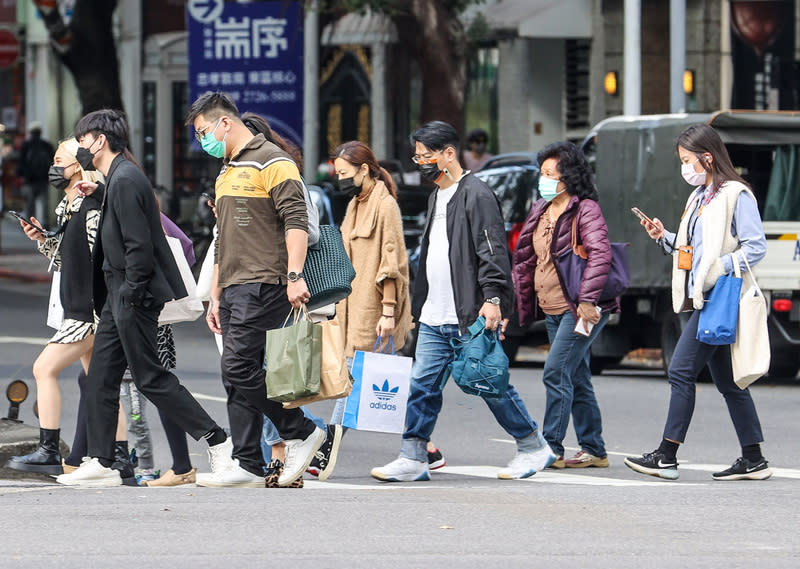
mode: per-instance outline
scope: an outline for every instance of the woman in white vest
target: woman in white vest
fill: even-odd
[[[716,480],[767,479],[772,473],[759,448],[763,438],[758,416],[749,389],[742,390],[734,384],[729,345],[709,345],[696,340],[700,310],[719,277],[733,271],[733,252],[743,253],[752,268],[766,254],[766,240],[755,198],[749,186],[736,171],[721,139],[714,129],[702,123],[686,128],[676,141],[682,176],[694,189],[688,198],[677,233],[667,232],[659,218],[640,222],[667,254],[673,255],[672,299],[675,312],[693,311],[675,349],[668,371],[671,394],[668,414],[661,443],[656,450],[638,457],[628,457],[624,463],[636,472],[673,480],[679,477],[676,455],[679,445],[683,443],[694,411],[696,378],[707,364],[715,385],[724,397],[742,449],[741,455],[730,468],[711,475]],[[745,272],[746,267],[737,253],[736,260]]]

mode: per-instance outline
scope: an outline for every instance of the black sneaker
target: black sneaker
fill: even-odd
[[[752,462],[740,456],[730,468],[713,474],[712,477],[715,480],[763,480],[768,479],[772,474],[772,470],[768,467],[768,463],[763,457],[760,461]]]
[[[433,470],[441,468],[446,465],[446,461],[441,453],[438,448],[433,451],[428,451],[428,466],[429,470]]]
[[[661,452],[656,450],[652,452],[643,454],[641,457],[627,457],[624,462],[628,467],[637,472],[670,480],[676,480],[680,477],[677,468],[678,464],[675,459],[666,460],[665,455]]]
[[[318,477],[320,481],[324,481],[328,479],[332,473],[335,467],[339,448],[343,432],[341,424],[329,424],[327,427],[327,436],[325,441],[320,448],[316,451],[315,455],[306,471],[311,474]]]

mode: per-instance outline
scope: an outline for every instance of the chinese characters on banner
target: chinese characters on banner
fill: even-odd
[[[190,0],[187,4],[187,27],[189,31],[189,82],[190,102],[206,91],[225,91],[234,98],[241,113],[251,111],[264,116],[273,129],[302,148],[303,116],[303,23],[301,1],[245,3],[227,3],[222,0]]]

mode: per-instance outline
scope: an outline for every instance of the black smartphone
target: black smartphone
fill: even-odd
[[[41,233],[45,235],[46,231],[35,224],[27,217],[23,214],[9,209],[8,213],[12,215],[18,219],[30,225],[35,229]]]
[[[211,203],[212,208],[215,204],[215,200],[214,197],[209,194],[205,192],[204,192],[200,194],[203,197],[207,200],[211,202]]]

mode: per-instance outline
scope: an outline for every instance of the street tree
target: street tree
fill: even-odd
[[[58,59],[71,72],[78,91],[83,114],[104,108],[123,109],[116,44],[113,34],[112,18],[119,0],[32,0],[42,18],[47,29],[53,50]],[[65,19],[61,9],[66,4],[72,4],[71,18]]]

